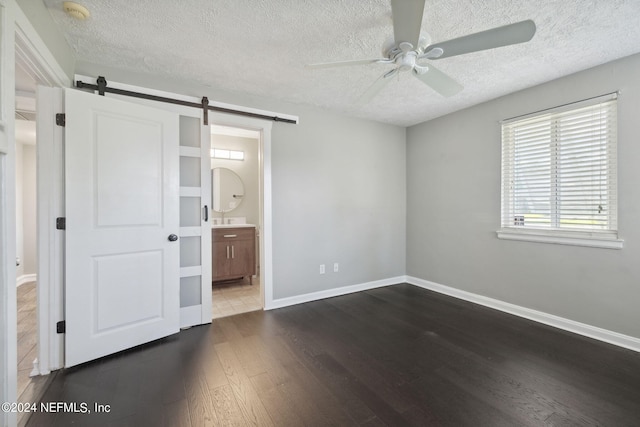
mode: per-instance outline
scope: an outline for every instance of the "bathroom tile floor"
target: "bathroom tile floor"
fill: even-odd
[[[261,283],[259,277],[254,277],[252,286],[247,278],[235,281],[212,284],[213,319],[214,319],[262,309],[262,303],[260,289]]]

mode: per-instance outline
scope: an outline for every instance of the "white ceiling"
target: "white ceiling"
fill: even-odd
[[[434,61],[435,65],[466,87],[455,97],[444,98],[407,73],[403,73],[366,106],[354,102],[390,66],[379,64],[312,70],[303,66],[310,63],[381,57],[382,46],[393,34],[389,0],[109,0],[77,0],[91,11],[91,18],[78,22],[63,13],[61,0],[44,0],[53,18],[76,53],[78,60],[193,82],[216,88],[324,108],[342,114],[407,126],[622,57],[640,52],[640,0],[426,0],[422,28],[437,42],[527,19],[535,20],[538,32],[528,43]],[[204,95],[216,98],[214,90]]]

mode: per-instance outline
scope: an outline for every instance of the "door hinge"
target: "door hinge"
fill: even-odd
[[[66,124],[66,115],[63,113],[57,113],[55,117],[56,121],[56,125],[64,127]]]
[[[56,331],[58,334],[62,334],[66,333],[66,321],[63,320],[56,323]]]
[[[59,230],[65,230],[66,228],[66,218],[64,217],[60,217],[56,218],[56,229]]]

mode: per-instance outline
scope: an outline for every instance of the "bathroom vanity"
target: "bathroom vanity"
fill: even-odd
[[[256,248],[257,230],[255,225],[246,223],[246,217],[235,217],[231,218],[227,215],[233,211],[237,211],[244,198],[245,192],[244,184],[239,176],[230,169],[218,167],[212,169],[212,209],[215,214],[212,220],[212,282],[218,282],[249,277],[250,284],[257,271],[256,262]]]
[[[256,274],[256,229],[254,225],[246,224],[225,224],[212,226],[212,250],[213,282],[249,277],[250,285],[252,282],[252,276]]]

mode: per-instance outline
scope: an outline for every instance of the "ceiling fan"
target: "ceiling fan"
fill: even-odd
[[[394,34],[393,42],[383,49],[384,58],[355,60],[312,64],[307,66],[311,68],[323,68],[378,63],[394,65],[396,66],[376,80],[359,99],[359,103],[367,103],[395,76],[402,72],[410,71],[415,77],[443,96],[450,97],[460,92],[464,87],[432,65],[426,65],[422,60],[435,60],[530,41],[537,29],[533,20],[527,20],[468,35],[431,45],[429,36],[420,34],[425,0],[391,0]]]

